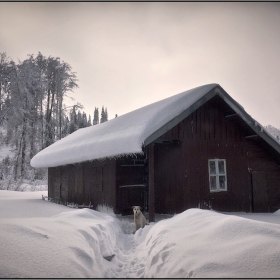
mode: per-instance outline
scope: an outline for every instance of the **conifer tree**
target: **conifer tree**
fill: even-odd
[[[104,106],[102,106],[101,117],[100,123],[106,122],[108,119],[108,117],[107,108],[104,109]]]
[[[66,117],[64,123],[64,125],[62,129],[62,138],[66,137],[69,133],[69,126],[70,122],[68,117]]]
[[[83,127],[87,127],[88,125],[87,116],[85,112],[83,112],[82,117]]]
[[[108,121],[108,115],[107,108],[105,108],[105,121]]]
[[[99,123],[99,109],[95,107],[94,113],[93,124],[91,125],[95,125]]]
[[[78,118],[76,112],[76,106],[75,104],[70,112],[70,121],[68,129],[68,134],[70,134],[77,130],[78,128]]]
[[[91,115],[89,114],[87,126],[91,126],[92,125],[91,120]]]
[[[82,115],[79,109],[77,116],[77,123],[76,123],[78,128],[83,128],[83,126],[84,128],[83,123]]]
[[[101,113],[100,123],[103,123],[105,121],[105,117],[104,106],[102,106]]]

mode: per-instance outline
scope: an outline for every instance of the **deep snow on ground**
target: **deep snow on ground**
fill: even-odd
[[[233,213],[224,214],[209,210],[191,209],[179,214],[157,221],[139,230],[133,235],[133,220],[129,217],[124,217],[103,213],[88,209],[74,209],[42,200],[42,194],[47,195],[47,191],[29,192],[19,192],[0,190],[0,278],[12,277],[29,278],[79,278],[103,277],[116,278],[149,278],[154,277],[158,278],[205,277],[209,278],[228,277],[266,277],[276,278],[280,277],[280,213],[264,214]]]

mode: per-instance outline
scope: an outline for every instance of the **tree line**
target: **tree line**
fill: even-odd
[[[79,129],[105,122],[108,120],[108,115],[107,108],[102,107],[100,115],[99,113],[99,109],[100,108],[96,107],[95,108],[93,116],[93,120],[91,122],[91,115],[87,116],[85,112],[81,112],[78,108],[82,108],[78,103],[78,105],[74,105],[70,110],[69,117],[65,117],[64,119],[62,133],[60,139],[70,134]]]
[[[36,153],[50,145],[56,141],[81,128],[104,122],[108,120],[107,108],[102,107],[99,120],[99,109],[95,108],[92,122],[90,114],[88,118],[84,111],[80,111],[84,108],[79,102],[70,107],[65,106],[65,98],[70,98],[75,101],[70,95],[78,86],[78,80],[76,74],[68,63],[62,61],[59,57],[45,56],[39,52],[36,56],[32,55],[28,55],[24,61],[19,61],[15,62],[8,57],[6,53],[0,53],[0,125],[1,129],[0,136],[1,144],[5,144],[13,147],[14,158],[6,157],[1,164],[2,172],[0,175],[2,180],[9,178],[15,181],[25,178],[30,180],[39,179],[46,175],[46,170],[35,170],[29,166],[30,160]]]

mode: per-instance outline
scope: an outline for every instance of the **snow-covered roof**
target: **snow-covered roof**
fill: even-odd
[[[51,167],[75,163],[97,159],[117,157],[124,155],[142,153],[142,147],[149,144],[195,110],[201,105],[217,94],[221,96],[237,113],[245,121],[251,126],[256,123],[244,110],[240,105],[236,102],[217,84],[207,84],[181,93],[146,106],[103,123],[85,128],[80,129],[64,138],[58,141],[41,151],[32,158],[31,165],[38,168],[45,167]]]
[[[146,106],[118,117],[103,123],[85,128],[80,129],[51,145],[38,153],[31,161],[32,167],[50,167],[86,161],[95,159],[118,156],[128,154],[142,153],[142,146],[144,142],[150,135],[169,121],[184,111],[188,107],[217,85],[211,84],[195,88]]]

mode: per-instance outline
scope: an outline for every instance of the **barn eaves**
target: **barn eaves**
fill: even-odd
[[[224,109],[226,113],[225,118],[229,121],[236,122],[245,133],[247,137],[252,139],[263,145],[267,151],[271,154],[280,162],[280,145],[260,124],[247,113],[242,106],[229,95],[225,91],[219,84],[209,84],[192,89],[146,106],[101,124],[81,129],[60,140],[38,153],[31,161],[32,167],[51,167],[99,159],[118,157],[121,156],[142,153],[143,147],[147,146],[155,141],[160,142],[160,136],[167,132],[200,107],[211,99],[215,99]],[[176,142],[177,139],[165,139],[161,142],[167,141]]]

